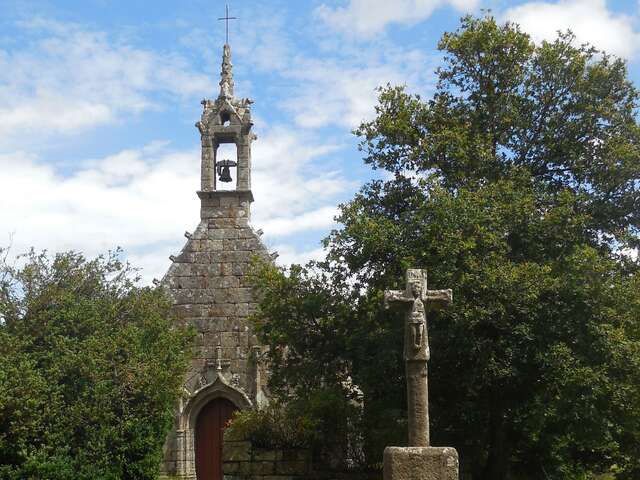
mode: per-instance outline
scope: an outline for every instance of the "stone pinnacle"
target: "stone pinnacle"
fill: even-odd
[[[234,84],[231,59],[231,50],[229,45],[225,44],[223,48],[223,56],[220,85],[220,98],[232,98],[234,95]]]

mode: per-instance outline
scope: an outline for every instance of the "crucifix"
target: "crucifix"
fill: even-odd
[[[216,360],[215,366],[217,371],[220,372],[224,369],[228,367],[229,367],[231,362],[222,359],[222,349],[221,342],[219,341],[217,346],[216,347],[216,356],[215,360]]]
[[[229,40],[229,20],[237,19],[237,17],[230,17],[229,14],[229,8],[227,3],[226,6],[226,13],[225,17],[221,17],[217,19],[220,21],[221,20],[225,20],[226,28],[226,43],[228,46]]]
[[[230,366],[230,361],[222,359],[222,352],[223,348],[222,348],[220,340],[219,340],[217,345],[215,349],[215,358],[207,361],[207,366],[215,369],[217,373],[221,373],[225,369]]]
[[[426,311],[443,308],[452,302],[452,293],[451,289],[443,290],[427,290],[427,271],[420,269],[408,269],[406,273],[406,286],[404,291],[393,290],[384,292],[385,309],[393,305],[405,311],[404,338],[404,356],[406,372],[408,408],[408,437],[410,447],[429,447],[429,441],[427,363],[430,357],[427,332]]]

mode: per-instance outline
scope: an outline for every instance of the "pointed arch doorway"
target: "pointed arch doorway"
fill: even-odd
[[[219,397],[210,401],[199,411],[196,422],[195,435],[195,457],[197,480],[222,480],[222,451],[224,430],[228,422],[238,409],[229,399]]]

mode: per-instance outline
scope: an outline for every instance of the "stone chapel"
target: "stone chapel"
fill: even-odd
[[[200,222],[193,234],[186,231],[187,242],[178,256],[170,256],[172,263],[161,283],[173,297],[173,308],[178,321],[193,325],[197,332],[196,353],[184,382],[184,395],[176,410],[175,425],[165,444],[162,471],[164,477],[199,480],[222,479],[221,457],[223,428],[235,410],[254,408],[266,401],[266,371],[260,360],[263,349],[253,334],[248,317],[256,305],[247,275],[252,257],[256,255],[269,259],[269,253],[250,224],[250,206],[253,201],[251,186],[251,143],[257,138],[252,131],[251,100],[235,98],[230,46],[226,43],[223,48],[223,56],[219,96],[214,100],[204,100],[201,120],[196,124],[201,136],[201,187],[197,194],[200,199]],[[235,144],[237,159],[218,158],[221,144]],[[222,190],[222,183],[233,184],[235,171],[235,188]]]

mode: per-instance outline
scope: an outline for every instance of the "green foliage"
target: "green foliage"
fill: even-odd
[[[337,470],[366,468],[368,464],[362,450],[364,440],[362,436],[364,417],[361,406],[362,394],[351,376],[353,363],[366,366],[368,372],[376,368],[385,369],[395,362],[395,358],[377,358],[365,349],[390,340],[383,335],[387,329],[380,328],[376,333],[370,329],[372,321],[387,321],[381,314],[375,319],[367,316],[367,324],[354,322],[353,315],[354,302],[359,303],[359,295],[348,287],[332,281],[323,272],[294,265],[286,276],[282,270],[268,263],[259,263],[255,272],[262,299],[255,319],[258,335],[271,346],[268,353],[271,367],[269,385],[272,393],[282,405],[283,418],[297,419],[313,427],[313,435],[309,436],[307,443],[313,448],[316,458],[323,458],[330,467]],[[390,417],[380,425],[390,424],[396,429],[397,419]],[[357,333],[372,339],[368,344],[362,343]],[[373,392],[369,399],[373,408],[375,404]],[[362,303],[362,313],[366,314],[367,306]]]
[[[306,415],[300,416],[292,415],[288,407],[273,403],[260,410],[248,410],[236,412],[228,429],[228,435],[237,438],[250,441],[254,447],[272,449],[306,448],[312,445],[315,432],[315,423]]]
[[[311,449],[316,459],[317,468],[324,468],[338,470],[354,469],[362,466],[362,459],[357,457],[358,452],[350,449],[350,440],[359,440],[359,426],[351,423],[358,415],[358,407],[345,401],[344,396],[337,392],[326,389],[309,391],[306,397],[290,398],[288,403],[274,402],[259,410],[247,410],[236,413],[225,435],[232,438],[250,441],[254,447],[270,449],[293,449],[300,448]],[[345,463],[348,457],[350,463]]]
[[[18,259],[18,268],[3,262],[0,266],[0,479],[144,479],[157,477],[162,445],[170,427],[182,377],[187,367],[191,341],[191,333],[174,326],[169,314],[170,302],[162,290],[137,287],[130,267],[119,262],[116,253],[90,261],[73,251],[52,256],[32,252]]]
[[[405,170],[437,173],[441,184],[450,189],[475,186],[500,179],[515,167],[525,167],[540,188],[556,193],[566,190],[572,193],[579,208],[589,215],[590,228],[618,236],[630,230],[636,234],[640,218],[638,183],[639,129],[635,116],[639,93],[626,77],[626,66],[623,60],[611,57],[587,46],[575,47],[571,33],[561,34],[555,42],[534,46],[527,35],[511,24],[499,25],[491,18],[479,19],[464,17],[460,31],[445,34],[438,46],[444,53],[444,66],[438,70],[439,80],[437,91],[428,103],[398,87],[381,89],[377,118],[362,125],[356,133],[362,137],[361,149],[366,153],[365,161],[375,168],[382,168],[403,178]]]
[[[464,17],[459,31],[444,35],[439,45],[445,56],[436,93],[426,101],[398,87],[381,88],[376,118],[357,129],[367,164],[387,171],[386,179],[370,181],[350,202],[341,206],[340,227],[327,238],[328,262],[303,268],[293,265],[289,272],[265,269],[259,274],[264,298],[257,315],[261,335],[271,348],[275,392],[296,399],[328,385],[350,400],[361,396],[363,444],[368,463],[378,462],[384,446],[405,441],[401,316],[382,311],[382,291],[401,287],[406,267],[427,267],[432,288],[454,288],[454,306],[445,312],[429,313],[431,422],[433,444],[454,445],[461,453],[462,471],[468,478],[488,480],[555,478],[586,479],[602,473],[629,480],[640,475],[640,281],[638,261],[624,253],[640,246],[640,131],[636,118],[638,91],[627,79],[625,62],[584,46],[576,46],[570,32],[537,46],[513,24],[500,25],[492,18]]]

